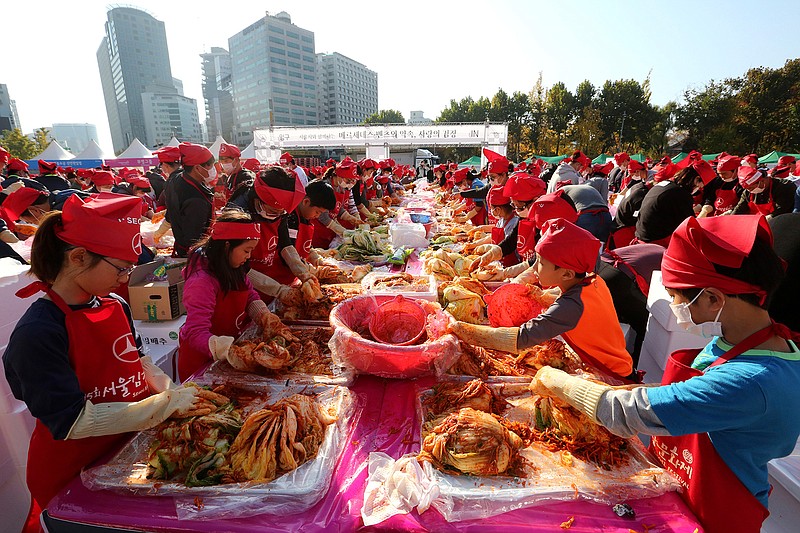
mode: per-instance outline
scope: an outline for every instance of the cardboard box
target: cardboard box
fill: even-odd
[[[186,260],[179,262],[169,261],[162,257],[158,257],[155,261],[136,267],[131,274],[128,288],[133,320],[156,321],[173,320],[186,312],[182,301],[184,282],[181,272]],[[147,277],[163,266],[165,281],[147,281]]]
[[[651,278],[650,287],[646,306],[651,315],[656,318],[663,328],[669,331],[684,332],[683,328],[677,324],[677,320],[670,307],[672,300],[662,283],[661,271],[654,271]]]
[[[647,329],[643,343],[642,353],[646,350],[662,370],[665,368],[666,362],[670,354],[677,350],[684,349],[702,348],[706,346],[710,340],[698,335],[691,334],[682,329],[679,331],[670,331],[664,328],[658,320],[652,315],[648,319]]]
[[[144,347],[150,349],[171,349],[177,347],[179,343],[179,332],[186,320],[186,315],[183,315],[173,320],[159,321],[146,321],[134,320],[134,327],[142,339]]]
[[[640,354],[640,357],[637,369],[645,371],[644,383],[651,384],[651,383],[660,384],[665,369],[660,368],[658,364],[650,353],[643,347]]]

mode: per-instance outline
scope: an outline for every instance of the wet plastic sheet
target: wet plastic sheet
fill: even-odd
[[[321,404],[336,407],[338,420],[326,428],[324,440],[314,459],[268,483],[251,482],[223,484],[204,487],[188,487],[180,483],[159,481],[145,478],[148,470],[145,459],[155,436],[155,430],[140,432],[106,464],[84,471],[81,475],[84,485],[91,490],[109,489],[114,491],[133,492],[140,496],[173,496],[178,519],[211,519],[247,517],[260,514],[295,514],[306,510],[315,505],[328,491],[335,465],[345,446],[346,438],[357,414],[354,396],[345,387],[292,385],[286,386],[272,382],[234,382],[226,379],[227,384],[265,394],[242,408],[245,416],[281,399],[297,393],[313,393]],[[199,384],[220,383],[211,376],[199,380]]]
[[[108,491],[88,491],[77,477],[48,505],[48,514],[55,519],[77,523],[135,530],[167,532],[204,531],[248,532],[257,531],[318,533],[364,531],[466,532],[473,533],[503,532],[538,533],[561,531],[558,526],[570,516],[576,517],[570,532],[630,533],[630,529],[644,532],[643,524],[654,526],[653,533],[690,532],[703,529],[676,493],[669,493],[660,497],[628,502],[637,513],[634,520],[617,517],[608,506],[581,501],[543,504],[534,508],[520,509],[486,519],[447,522],[435,509],[420,515],[415,511],[405,515],[399,515],[370,528],[363,528],[360,515],[366,483],[369,452],[382,451],[395,458],[419,450],[419,427],[414,415],[417,390],[416,383],[360,376],[351,390],[364,400],[362,412],[351,435],[347,437],[348,447],[337,464],[328,492],[319,503],[303,513],[275,515],[266,514],[243,518],[195,520],[178,520],[172,496],[145,497]],[[418,386],[430,388],[434,381],[429,379]]]
[[[607,471],[594,464],[572,456],[572,466],[564,466],[560,452],[553,452],[536,442],[518,452],[531,464],[526,477],[453,475],[433,469],[434,482],[438,484],[440,491],[439,500],[432,503],[448,521],[456,521],[490,517],[523,507],[535,506],[550,502],[583,499],[607,505],[632,499],[657,497],[680,488],[679,482],[665,470],[655,465],[639,439],[628,439],[627,463]],[[486,383],[492,390],[512,405],[502,416],[513,420],[532,424],[530,408],[535,397],[529,391],[527,383],[494,381]],[[420,390],[417,414],[419,421],[424,419],[422,401],[433,394],[433,389]]]
[[[449,318],[437,303],[420,300],[416,300],[428,313],[427,340],[422,344],[407,346],[394,346],[376,342],[368,338],[369,322],[375,310],[381,304],[393,298],[384,296],[359,296],[341,303],[334,308],[330,316],[331,325],[334,329],[334,333],[329,343],[334,361],[354,369],[359,372],[392,378],[413,378],[429,375],[442,375],[461,356],[457,338],[453,335],[444,333]]]

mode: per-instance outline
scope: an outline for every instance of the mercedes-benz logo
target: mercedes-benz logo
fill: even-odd
[[[247,321],[247,315],[245,311],[244,311],[239,315],[238,315],[235,321],[235,325],[238,330],[241,330],[244,325]]]
[[[310,253],[312,247],[312,243],[311,239],[309,239],[303,242],[303,249],[306,254]]]
[[[277,236],[273,235],[270,239],[268,243],[268,250],[275,250],[277,247],[278,241]]]
[[[138,256],[142,253],[142,239],[141,235],[138,231],[132,238],[132,249],[134,253]]]
[[[115,358],[124,363],[133,363],[139,360],[139,355],[132,333],[126,333],[117,338],[112,345],[112,350]]]

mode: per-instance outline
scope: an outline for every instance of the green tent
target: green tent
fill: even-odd
[[[612,155],[605,154],[601,154],[592,160],[593,165],[594,164],[605,164],[609,159],[613,159]]]
[[[529,164],[533,158],[533,157],[537,158],[551,164],[554,163],[559,163],[568,156],[566,155],[562,155],[560,156],[551,156],[549,157],[543,156],[532,156],[524,161]]]
[[[646,158],[644,155],[645,154],[638,153],[640,154],[634,154],[629,157],[633,160],[635,160],[643,164]]]
[[[474,167],[477,169],[481,169],[481,156],[473,156],[468,159],[462,162],[457,166],[462,167]]]
[[[709,154],[705,154],[701,157],[705,161],[712,161],[717,158],[720,155],[721,151],[720,153]]]
[[[787,155],[793,156],[796,158],[800,159],[800,154],[785,153],[783,152],[773,151],[763,156],[758,159],[758,164],[777,164],[780,157]]]
[[[677,163],[688,157],[688,154],[684,152],[681,152],[672,157],[672,161],[673,163]]]

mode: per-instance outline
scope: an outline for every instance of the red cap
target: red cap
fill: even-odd
[[[4,164],[8,162],[10,158],[10,153],[2,147],[0,147],[0,164]]]
[[[707,185],[716,177],[716,173],[710,163],[702,159],[698,159],[691,163],[691,166],[696,170],[704,184]]]
[[[504,187],[504,194],[513,200],[527,202],[536,199],[546,192],[547,187],[544,181],[537,177],[535,177],[523,172],[514,172],[509,178]]]
[[[285,152],[280,155],[279,161],[281,165],[287,165],[293,162],[294,160],[291,154],[287,152]]]
[[[635,172],[641,170],[646,170],[646,168],[643,163],[640,162],[636,160],[629,160],[628,172],[630,173]]]
[[[469,172],[469,168],[462,168],[454,172],[452,178],[454,183],[457,184],[461,183],[466,177]]]
[[[366,158],[359,161],[358,164],[363,170],[374,168],[377,168],[377,164],[374,160]]]
[[[344,161],[335,166],[335,172],[336,176],[346,179],[354,180],[359,179],[357,172],[357,165],[351,160],[349,161]]]
[[[671,179],[678,171],[677,165],[673,164],[671,158],[665,155],[654,168],[655,171],[654,180],[657,183],[662,181]]]
[[[614,154],[613,158],[617,165],[619,166],[624,163],[632,160],[627,152],[620,152],[615,154]]]
[[[736,171],[741,164],[742,159],[739,156],[728,155],[719,159],[717,165],[717,172],[728,171]]]
[[[21,159],[15,158],[11,158],[8,163],[7,168],[14,171],[27,171],[29,167],[27,163]]]
[[[458,169],[458,164],[456,163],[450,163],[447,168],[450,171],[454,171]]]
[[[587,167],[591,165],[591,159],[587,156],[581,151],[577,149],[570,158],[571,162],[575,162],[579,163],[583,168]]]
[[[510,161],[505,156],[488,149],[484,148],[483,150],[483,154],[487,159],[489,163],[488,166],[488,172],[491,174],[497,174],[509,172]]]
[[[182,142],[179,146],[182,164],[185,166],[194,166],[204,164],[213,159],[213,155],[208,148],[202,145]]]
[[[141,189],[151,189],[151,184],[148,178],[137,174],[131,174],[126,177],[127,183]]]
[[[535,252],[557,266],[575,271],[577,273],[583,273],[594,272],[601,244],[599,240],[587,231],[566,220],[558,218],[545,221],[542,231],[542,235],[535,247]]]
[[[252,158],[248,158],[242,163],[242,167],[253,172],[258,172],[260,169],[260,163],[258,159]]]
[[[109,193],[101,193],[85,202],[77,195],[72,195],[66,200],[62,212],[62,226],[56,229],[57,236],[62,240],[75,246],[81,246],[96,254],[132,262],[136,262],[142,251],[142,242],[139,223],[142,206],[140,198]]]
[[[51,173],[56,172],[58,167],[56,163],[49,162],[39,159],[38,162],[39,172],[40,174]]]
[[[273,173],[262,172],[256,179],[254,188],[258,198],[266,204],[274,208],[284,210],[288,213],[293,211],[305,196],[305,189],[299,177],[295,172],[288,171],[285,177],[277,175]]]
[[[752,165],[757,166],[758,162],[758,158],[757,154],[749,154],[742,159],[742,162],[751,164]]]
[[[613,169],[614,165],[613,161],[607,161],[604,165],[598,164],[594,164],[592,167],[592,173],[597,173],[602,174],[607,176],[610,172]]]
[[[80,168],[76,170],[76,175],[81,178],[92,178],[95,172],[96,172],[95,169],[86,169]]]
[[[524,161],[521,162],[515,166],[515,171],[525,171],[527,168],[527,163]]]
[[[212,240],[255,240],[260,239],[261,230],[259,223],[233,222],[221,222],[217,221],[211,226],[210,236]]]
[[[740,166],[737,172],[739,182],[741,186],[745,187],[750,186],[754,184],[764,176],[762,172],[754,168],[745,166]]]
[[[164,163],[179,163],[181,159],[181,152],[179,147],[173,146],[165,146],[153,152],[158,158],[159,162]]]
[[[92,174],[91,178],[93,183],[98,186],[110,185],[117,184],[117,179],[111,171],[100,170],[102,171],[96,171]]]
[[[237,158],[241,156],[241,151],[237,146],[225,143],[221,143],[219,151],[219,157]]]
[[[687,167],[694,162],[702,159],[702,153],[693,149],[685,158],[676,164],[680,170]]]
[[[27,209],[41,196],[48,196],[48,192],[31,187],[24,186],[13,192],[11,192],[0,207],[0,218],[6,221],[10,228],[14,229],[14,224]]]
[[[329,158],[326,162],[326,166],[330,167],[334,166],[337,162],[335,159],[331,158]]]
[[[552,193],[543,195],[538,198],[532,206],[531,217],[537,229],[541,230],[547,221],[553,219],[563,219],[573,223],[576,221],[578,216],[575,207],[567,201],[563,199],[564,190],[560,189]]]
[[[789,164],[793,164],[796,162],[796,158],[794,156],[790,155],[785,155],[780,157],[777,163],[777,166],[788,166]]]
[[[751,253],[756,239],[760,239],[772,246],[772,234],[766,219],[761,215],[739,215],[701,218],[689,217],[681,223],[672,235],[667,249],[662,258],[662,275],[663,285],[668,288],[681,289],[714,287],[728,294],[755,294],[761,297],[762,304],[766,297],[766,293],[761,287],[720,274],[715,268],[714,264],[733,269],[740,268],[744,259]]]
[[[486,199],[488,206],[499,206],[510,205],[511,201],[509,197],[505,196],[503,186],[494,186],[489,189]]]

